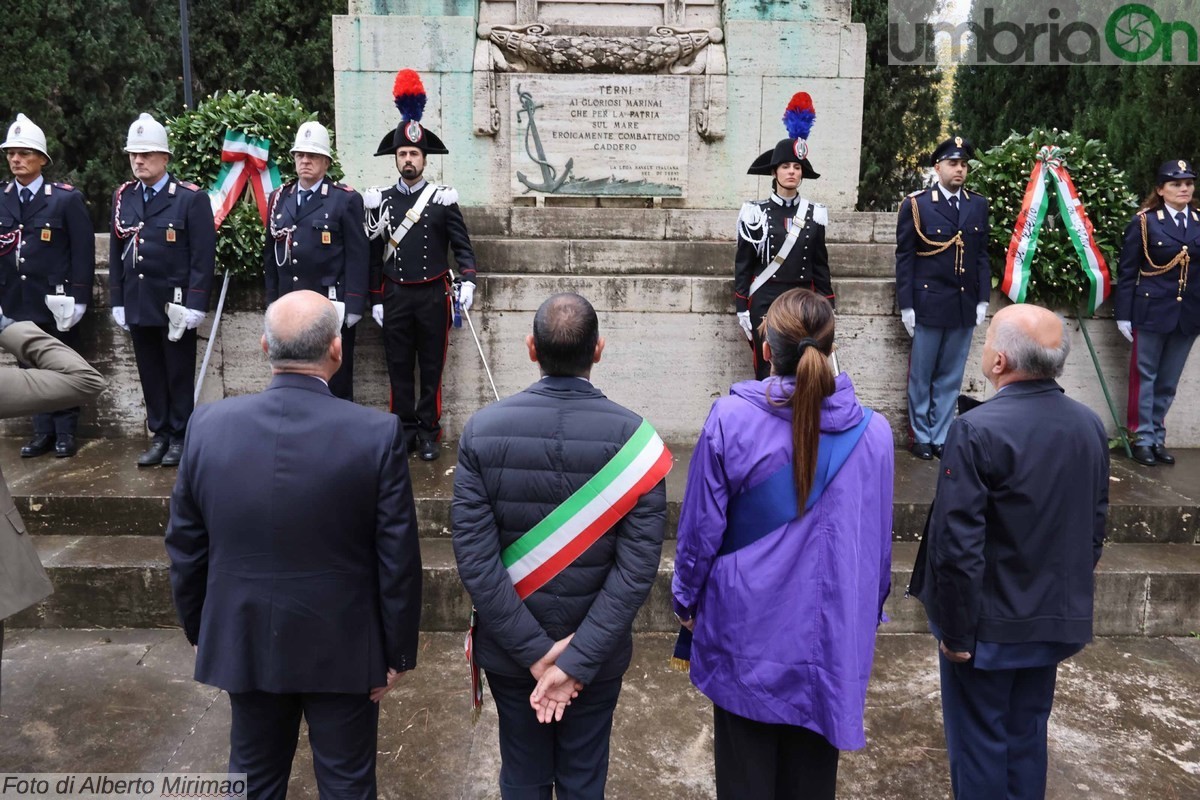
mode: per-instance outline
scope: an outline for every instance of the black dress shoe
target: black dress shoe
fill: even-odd
[[[179,465],[182,459],[184,444],[181,442],[170,444],[161,460],[161,465],[165,467],[174,467]]]
[[[433,440],[424,440],[419,443],[419,449],[418,454],[420,459],[426,461],[433,461],[439,458],[440,452],[440,447],[439,443]]]
[[[1152,447],[1148,445],[1134,445],[1132,448],[1132,459],[1141,465],[1152,466],[1158,462]]]
[[[937,444],[933,444],[930,446],[934,456],[939,459],[942,459],[944,449],[943,445]]]
[[[931,444],[927,443],[913,443],[911,447],[912,454],[919,459],[924,460],[933,460],[933,449]]]
[[[1167,450],[1164,445],[1156,444],[1151,446],[1152,451],[1156,461],[1168,465],[1173,465],[1176,461],[1175,457]]]
[[[168,443],[166,439],[159,439],[157,438],[152,441],[150,448],[139,456],[137,460],[137,466],[142,467],[159,465],[163,460],[168,448]]]
[[[55,453],[57,458],[65,458],[74,456],[78,451],[78,445],[75,436],[70,434],[58,434],[55,445]]]
[[[52,434],[36,434],[21,448],[20,455],[23,458],[30,458],[43,455],[54,449],[55,445],[55,436]]]

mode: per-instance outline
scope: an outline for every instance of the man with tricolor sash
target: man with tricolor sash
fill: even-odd
[[[613,712],[632,653],[631,626],[658,573],[666,516],[665,476],[671,468],[672,456],[647,420],[607,399],[590,381],[591,365],[599,362],[604,348],[594,308],[578,294],[559,294],[545,301],[535,315],[532,334],[525,339],[531,360],[538,362],[543,378],[524,391],[481,410],[468,421],[460,441],[452,509],[453,541],[460,576],[476,608],[476,622],[467,646],[474,663],[484,670],[498,711],[501,760],[500,791],[505,800],[565,797],[580,800],[604,798]]]
[[[264,270],[267,305],[293,290],[311,290],[328,297],[338,310],[341,319],[342,363],[330,382],[330,391],[337,397],[353,401],[353,372],[356,326],[366,311],[368,279],[369,245],[363,224],[364,210],[362,196],[352,188],[326,178],[332,158],[329,132],[320,122],[310,121],[299,126],[291,152],[298,178],[273,192],[267,205],[267,231],[264,252]]]
[[[145,112],[130,126],[125,147],[135,179],[120,186],[114,194],[109,266],[112,313],[115,323],[130,333],[147,412],[147,423],[153,438],[150,448],[138,457],[137,466],[177,466],[182,458],[184,438],[193,407],[197,329],[207,314],[214,271],[216,239],[213,212],[208,194],[193,183],[178,180],[167,171],[171,152],[165,127]]]
[[[925,461],[941,455],[961,385],[974,329],[985,320],[991,289],[991,276],[987,250],[990,229],[988,199],[963,187],[975,149],[960,136],[943,141],[933,153],[932,164],[938,180],[931,186],[907,197],[901,204],[897,217],[896,296],[904,328],[913,340],[908,372],[907,395],[912,454]]]

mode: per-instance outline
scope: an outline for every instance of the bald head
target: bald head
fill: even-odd
[[[268,307],[265,318],[263,347],[274,370],[278,372],[301,372],[320,375],[329,370],[329,378],[337,369],[341,359],[340,336],[337,311],[329,300],[316,292],[304,290],[285,294]]]
[[[560,293],[550,297],[540,306],[534,317],[532,336],[528,339],[531,355],[539,364],[544,374],[554,376],[588,377],[592,364],[598,361],[604,342],[599,336],[598,318],[592,305],[583,296],[573,293]]]
[[[986,337],[984,353],[984,373],[994,384],[1001,385],[1020,380],[1054,379],[1061,375],[1070,348],[1064,318],[1042,307],[1028,304],[1014,304],[1003,309],[994,316]]]

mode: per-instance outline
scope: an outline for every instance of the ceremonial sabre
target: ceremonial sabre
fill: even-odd
[[[494,395],[497,401],[500,399],[491,371],[472,321],[467,310],[460,305],[459,296],[461,280],[455,280],[453,288],[453,304],[455,313],[460,312],[465,319],[471,332]],[[455,327],[461,325],[456,318]]]

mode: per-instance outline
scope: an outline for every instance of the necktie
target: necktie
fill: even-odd
[[[29,203],[32,199],[33,194],[31,190],[27,187],[23,187],[20,191],[20,200],[23,205]]]
[[[1181,232],[1186,232],[1186,216],[1184,212],[1178,212],[1175,216],[1175,221],[1177,225]]]
[[[311,196],[314,190],[300,190],[297,197],[297,207],[299,208],[303,206]]]
[[[948,199],[952,212],[951,216],[957,223],[959,210],[958,197],[955,195],[951,195]]]
[[[153,198],[156,194],[155,188],[151,187],[147,187],[144,191],[144,204],[148,204]]]

